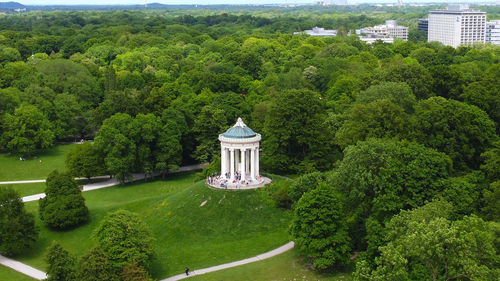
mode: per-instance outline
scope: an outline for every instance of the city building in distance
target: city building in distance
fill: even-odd
[[[498,45],[500,45],[500,20],[493,20],[487,22],[486,37],[486,42]]]
[[[361,37],[359,38],[364,42],[363,37],[368,38],[376,38],[380,39],[385,38],[398,38],[407,41],[408,39],[408,27],[402,26],[398,24],[396,20],[387,20],[385,25],[379,25],[371,27],[367,27],[360,29],[356,30],[356,34]],[[367,40],[370,41],[372,40]]]
[[[323,28],[317,27],[315,27],[311,30],[306,30],[302,32],[294,32],[295,35],[302,34],[306,34],[311,36],[324,37],[333,37],[337,36],[337,30],[328,30]]]
[[[359,39],[364,42],[368,44],[372,44],[378,41],[385,43],[394,43],[394,38],[392,37],[383,36],[374,34],[370,34],[370,35],[363,36],[359,36]]]
[[[425,31],[427,34],[428,30],[428,19],[419,19],[418,22],[418,30]]]
[[[476,42],[486,43],[486,13],[478,10],[470,9],[467,4],[460,4],[456,5],[450,5],[444,10],[431,11],[428,18],[428,42],[435,41],[457,48],[460,45],[470,45]]]

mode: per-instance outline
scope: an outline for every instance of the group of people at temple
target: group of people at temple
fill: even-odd
[[[248,185],[252,183],[252,179],[248,179],[244,180],[241,179],[241,172],[236,171],[234,177],[234,179],[231,179],[231,174],[230,172],[226,173],[223,175],[217,173],[209,177],[207,177],[207,184],[214,186],[218,186],[223,188],[227,188],[228,183],[230,183],[235,184],[238,188],[238,184],[244,185]]]

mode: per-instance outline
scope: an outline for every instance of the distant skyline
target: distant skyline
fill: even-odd
[[[242,5],[247,4],[259,5],[264,4],[305,4],[309,3],[312,4],[317,2],[320,0],[170,0],[166,1],[162,0],[146,0],[148,1],[140,0],[61,0],[19,0],[21,1],[10,0],[26,5],[133,5],[138,4],[142,5],[146,3],[151,3],[172,4],[177,5],[181,4],[190,5],[196,4],[201,5],[224,4]],[[463,3],[469,3],[500,2],[499,0],[468,1],[442,1],[422,0],[402,1],[407,2],[415,3],[420,2],[431,2],[454,3],[462,2]],[[397,3],[397,0],[349,0],[350,3]],[[4,0],[0,0],[0,2],[9,2]]]

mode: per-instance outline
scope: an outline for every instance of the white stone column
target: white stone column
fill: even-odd
[[[250,163],[251,162],[250,166],[251,172],[251,179],[254,180],[256,179],[255,168],[255,147],[251,148],[251,159]]]
[[[231,173],[230,177],[231,181],[234,180],[235,170],[235,166],[234,168],[235,163],[234,154],[234,148],[230,148],[229,151],[230,149],[230,173]]]
[[[256,154],[255,159],[255,164],[256,168],[255,170],[256,176],[257,178],[260,174],[259,167],[259,148],[257,145],[255,153]]]
[[[250,157],[251,149],[247,149],[246,152],[246,159],[245,166],[246,164],[245,168],[245,171],[249,172],[250,170]]]
[[[221,146],[221,175],[224,176],[227,171],[227,166],[226,162],[227,158],[226,155],[226,151],[225,147]]]
[[[240,171],[240,159],[239,155],[240,153],[240,149],[235,149],[235,171]]]
[[[241,180],[245,181],[246,179],[246,149],[244,148],[240,150],[241,152],[241,158],[242,156],[241,163]]]

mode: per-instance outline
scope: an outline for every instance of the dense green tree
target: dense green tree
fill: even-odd
[[[89,217],[88,209],[85,204],[85,200],[81,194],[81,190],[77,183],[69,173],[60,173],[56,170],[50,173],[46,181],[45,197],[39,200],[39,205],[40,219],[45,222],[48,226],[58,229],[64,229],[75,226],[88,221]]]
[[[52,281],[68,281],[77,280],[75,275],[75,271],[76,259],[59,244],[55,243],[49,248],[47,253],[46,260],[48,264],[47,272],[48,278],[45,280]]]
[[[16,88],[7,88],[5,89],[0,89],[0,118],[6,113],[12,114],[17,106],[19,105],[20,101],[20,96],[21,92]]]
[[[314,173],[305,174],[296,179],[289,185],[288,190],[288,194],[291,200],[296,204],[302,196],[307,193],[317,188],[321,182],[325,182],[326,178],[326,174],[319,172],[312,172]]]
[[[158,136],[157,145],[158,146],[154,151],[155,163],[155,170],[164,174],[169,171],[174,171],[178,169],[182,161],[182,152],[183,154],[182,140],[183,132],[187,131],[187,125],[184,116],[180,112],[173,109],[164,109],[162,116],[162,121],[163,125]]]
[[[106,173],[103,160],[95,146],[90,142],[85,142],[81,144],[74,147],[74,148],[67,152],[65,160],[66,168],[70,174],[74,177],[84,177],[91,181],[91,177],[102,175]]]
[[[142,268],[134,261],[132,261],[132,262],[124,266],[122,270],[122,280],[125,281],[148,281],[152,280],[148,277],[147,271]]]
[[[416,138],[419,142],[443,152],[450,156],[454,164],[454,168],[458,170],[463,170],[469,168],[478,168],[481,162],[480,156],[492,143],[496,139],[494,123],[489,118],[485,112],[474,106],[453,100],[447,100],[441,97],[436,97],[421,101],[417,105],[415,110],[416,126],[415,131],[417,135]]]
[[[38,236],[38,230],[35,224],[34,217],[31,213],[27,213],[24,207],[24,204],[18,194],[12,188],[0,187],[0,254],[11,256],[19,253],[30,247],[36,240]]]
[[[496,124],[497,132],[500,132],[500,97],[498,94],[500,87],[497,82],[500,78],[498,73],[500,72],[500,65],[498,64],[492,66],[484,72],[481,73],[482,80],[468,84],[465,88],[461,96],[464,101],[470,104],[475,105],[485,111]]]
[[[38,82],[42,85],[50,88],[57,93],[68,93],[76,96],[82,107],[88,109],[97,104],[100,100],[102,95],[98,89],[97,81],[90,73],[86,67],[68,60],[56,59],[58,60],[44,60],[39,62],[36,66],[37,71],[42,75],[37,76]]]
[[[455,68],[445,65],[436,65],[438,66],[429,67],[429,71],[430,71],[433,78],[432,85],[432,90],[437,96],[441,96],[450,99],[459,99],[463,92],[466,84],[465,78],[461,71]]]
[[[3,64],[7,62],[13,62],[21,60],[21,58],[20,54],[18,50],[14,48],[3,46],[0,45],[0,64]]]
[[[403,138],[407,135],[409,130],[411,130],[409,118],[403,108],[386,99],[384,99],[365,104],[357,104],[352,107],[347,114],[346,119],[335,135],[336,142],[340,147],[345,148],[346,146],[354,144],[361,140],[369,138]]]
[[[73,139],[78,137],[83,134],[83,128],[86,122],[86,121],[82,116],[82,112],[81,107],[77,100],[75,96],[71,95],[63,94],[57,94],[53,102],[53,109],[54,113],[51,119],[54,128],[53,130],[56,138],[60,140]]]
[[[415,59],[422,65],[426,66],[431,65],[433,64],[435,59],[436,59],[436,53],[434,49],[429,48],[425,47],[421,47],[412,51],[409,56]]]
[[[303,195],[298,202],[294,211],[294,215],[291,226],[291,232],[300,253],[312,259],[313,266],[320,269],[325,269],[332,266],[344,265],[348,262],[351,248],[347,225],[343,210],[344,198],[334,188],[321,183],[319,187]]]
[[[77,272],[77,279],[80,281],[119,281],[119,276],[116,269],[112,265],[100,248],[96,247],[90,250],[89,252],[82,256],[79,262]]]
[[[490,184],[489,188],[483,191],[483,196],[482,200],[483,206],[481,210],[482,216],[486,219],[495,221],[499,222],[500,218],[498,215],[500,212],[500,180],[494,182]]]
[[[401,106],[405,111],[410,113],[413,112],[413,109],[416,102],[416,99],[410,87],[406,83],[402,82],[380,82],[382,83],[371,86],[367,89],[363,91],[357,96],[356,101],[360,103],[368,103],[380,100],[385,99],[389,100],[395,104]]]
[[[92,113],[93,121],[96,126],[103,123],[103,121],[118,113],[125,113],[133,117],[140,113],[144,111],[141,102],[141,94],[138,90],[132,89],[126,89],[122,91],[112,91],[106,92],[104,99],[99,105]]]
[[[135,135],[136,153],[136,164],[137,170],[144,172],[145,176],[152,176],[155,170],[156,164],[156,160],[154,156],[154,151],[161,148],[157,144],[159,139],[158,134],[161,130],[162,127],[161,118],[151,114],[144,115],[144,114],[137,115],[132,124]]]
[[[153,254],[153,247],[152,245],[153,237],[150,231],[135,213],[123,210],[118,210],[107,215],[100,223],[93,235],[96,240],[98,245],[115,268],[121,268],[130,262],[135,261],[142,267],[148,268]]]
[[[202,108],[201,113],[196,117],[193,129],[196,135],[196,138],[199,144],[196,149],[195,153],[195,157],[198,161],[203,162],[210,161],[216,154],[217,156],[219,150],[216,148],[219,146],[218,135],[223,132],[229,127],[227,123],[234,122],[231,120],[227,120],[224,110],[210,105]]]
[[[449,221],[450,206],[446,207],[445,203],[433,202],[423,207],[410,211],[404,211],[391,219],[387,226],[387,243],[380,248],[381,254],[376,260],[376,268],[372,271],[366,268],[367,264],[362,262],[358,262],[356,280],[450,280],[457,279],[480,280],[495,280],[500,278],[500,272],[498,268],[498,255],[495,248],[495,235],[493,223],[485,222],[475,216],[469,216],[457,221]]]
[[[343,112],[350,107],[350,106],[355,100],[361,88],[361,81],[356,78],[348,76],[339,76],[335,81],[332,87],[329,88],[326,93],[328,100],[327,104],[331,108],[337,113]]]
[[[429,72],[426,68],[421,65],[417,63],[407,62],[405,60],[401,61],[396,57],[388,65],[380,70],[380,75],[381,79],[385,81],[400,82],[404,82],[408,84],[417,98],[418,99],[423,99],[428,98],[431,94],[431,87],[433,79]]]
[[[344,151],[344,157],[338,167],[329,180],[338,186],[339,190],[346,198],[349,203],[346,208],[350,221],[351,235],[357,249],[367,246],[371,255],[378,247],[377,242],[382,234],[374,231],[378,229],[377,225],[383,226],[383,222],[402,209],[407,209],[423,205],[427,201],[432,199],[442,191],[443,187],[439,181],[448,178],[451,168],[451,161],[445,154],[426,148],[422,145],[410,142],[379,139],[370,139],[348,147]],[[367,218],[371,218],[371,224],[366,224]],[[365,233],[369,235],[365,241]]]
[[[279,93],[270,105],[267,117],[265,123],[264,132],[265,138],[262,145],[266,153],[263,157],[264,162],[270,170],[279,171],[307,171],[322,170],[330,168],[333,163],[335,155],[335,150],[332,144],[332,135],[328,130],[325,123],[326,115],[324,114],[325,102],[319,94],[309,90],[303,89],[301,90],[290,90]]]
[[[132,176],[136,159],[136,145],[134,140],[133,123],[133,119],[129,114],[117,113],[104,121],[95,139],[95,144],[98,151],[104,158],[106,169],[122,183],[130,179]]]
[[[448,178],[442,181],[443,191],[439,197],[454,205],[454,214],[458,217],[465,215],[478,214],[481,204],[481,193],[485,190],[484,176],[481,172],[476,171],[461,177]]]
[[[5,149],[12,153],[20,155],[31,155],[53,146],[54,134],[52,130],[52,125],[47,119],[35,106],[29,105],[22,105],[15,110],[13,115],[7,113],[4,118],[2,127],[4,131],[0,142]]]

